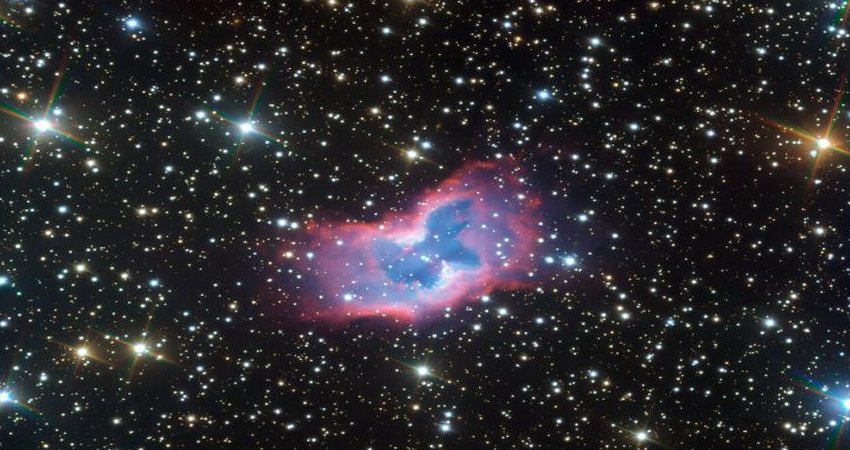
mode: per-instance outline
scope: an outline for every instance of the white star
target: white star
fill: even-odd
[[[33,124],[37,131],[42,132],[50,130],[53,126],[52,125],[48,120],[44,119],[36,120]]]
[[[240,130],[243,134],[247,134],[253,132],[254,130],[254,125],[249,122],[244,122],[239,125]]]
[[[147,350],[147,346],[143,343],[138,343],[133,346],[133,348],[134,352],[138,355],[142,355],[146,353],[148,349]]]

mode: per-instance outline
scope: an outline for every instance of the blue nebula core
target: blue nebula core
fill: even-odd
[[[463,244],[460,239],[461,232],[470,227],[470,216],[472,205],[471,200],[461,200],[441,206],[428,214],[425,225],[426,231],[424,239],[409,246],[402,246],[390,240],[381,240],[376,243],[375,253],[381,268],[392,281],[405,284],[412,288],[431,288],[439,283],[443,266],[447,265],[454,269],[461,268],[465,270],[471,270],[481,266],[481,259],[477,253]]]

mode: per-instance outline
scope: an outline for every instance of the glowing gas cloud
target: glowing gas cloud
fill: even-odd
[[[534,247],[537,243],[539,198],[525,185],[517,167],[510,163],[477,162],[468,164],[436,187],[421,194],[406,212],[389,214],[375,223],[318,222],[307,228],[307,249],[295,260],[299,274],[306,283],[304,299],[304,316],[337,321],[372,316],[391,317],[409,321],[417,320],[446,307],[477,300],[495,290],[521,289],[531,285],[534,266]]]

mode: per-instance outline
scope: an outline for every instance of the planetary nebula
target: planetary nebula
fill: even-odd
[[[537,243],[539,199],[524,182],[517,167],[510,163],[477,162],[468,164],[434,188],[421,194],[406,212],[386,214],[383,219],[374,223],[316,222],[307,229],[306,250],[295,259],[299,275],[306,283],[303,306],[307,317],[334,320],[348,320],[361,317],[382,316],[412,321],[428,316],[429,312],[477,299],[495,290],[524,288],[531,285],[534,268],[534,247]]]

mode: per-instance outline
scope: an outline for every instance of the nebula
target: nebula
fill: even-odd
[[[476,300],[494,291],[526,288],[531,286],[538,235],[540,199],[523,183],[519,169],[511,163],[475,162],[466,165],[436,187],[422,193],[406,212],[386,214],[381,221],[370,223],[318,221],[307,227],[304,251],[293,261],[307,286],[302,304],[305,317],[342,321],[371,316],[391,317],[409,321],[421,319],[438,310]]]

